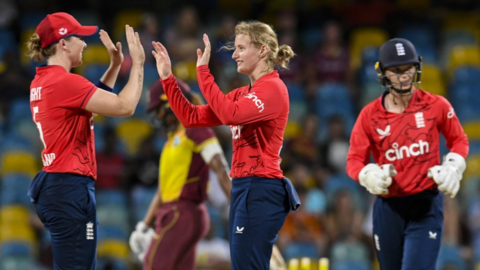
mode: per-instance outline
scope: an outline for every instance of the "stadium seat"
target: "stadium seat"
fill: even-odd
[[[131,193],[131,200],[133,204],[133,209],[134,209],[133,213],[135,222],[138,221],[143,220],[144,217],[152,200],[156,193],[158,189],[156,187],[148,188],[140,186],[136,186]]]
[[[420,83],[419,88],[428,92],[446,97],[447,93],[445,85],[443,81],[443,77],[441,71],[435,66],[427,64],[422,66],[421,85]]]
[[[307,107],[306,102],[298,101],[291,101],[290,104],[290,110],[288,118],[289,118],[289,121],[300,122],[302,122],[301,121],[306,113],[307,113]]]
[[[2,155],[8,152],[17,151],[27,152],[33,155],[38,153],[39,152],[35,153],[34,152],[35,147],[33,143],[26,138],[23,137],[18,134],[15,134],[14,132],[10,132],[2,136],[2,140],[0,142],[0,154]]]
[[[448,75],[452,74],[455,69],[461,66],[467,65],[472,66],[480,66],[480,48],[477,46],[455,46],[449,53],[449,61],[447,67]]]
[[[289,96],[290,101],[294,101],[305,102],[305,95],[303,87],[301,85],[293,83],[288,83],[286,84]]]
[[[453,75],[450,81],[451,85],[476,85],[474,86],[480,85],[480,67],[476,66],[460,66],[453,71]]]
[[[367,46],[362,49],[361,58],[361,65],[364,66],[368,66],[373,69],[374,69],[375,64],[379,59],[378,60],[379,52],[379,47],[377,46]]]
[[[404,27],[397,33],[397,37],[404,38],[413,42],[417,50],[419,46],[425,47],[429,47],[435,50],[435,32],[431,28],[420,25],[411,25]],[[409,1],[417,1],[415,0],[406,0]]]
[[[464,173],[463,177],[466,179],[472,177],[480,177],[480,155],[471,155],[467,157],[466,161],[467,167]]]
[[[11,224],[0,225],[0,245],[5,242],[24,242],[29,243],[35,246],[37,241],[33,228],[29,225]]]
[[[98,246],[97,253],[99,258],[104,257],[108,257],[123,260],[127,260],[129,256],[130,250],[128,244],[128,243],[122,241],[114,240],[107,240],[98,244]]]
[[[368,46],[380,46],[388,40],[388,33],[384,30],[380,28],[358,28],[353,31],[350,37],[350,41],[351,47],[350,46],[351,63],[351,67],[355,70],[360,67],[361,63],[361,54],[363,49]]]
[[[36,158],[31,154],[27,152],[19,151],[12,151],[6,153],[2,156],[0,174],[5,175],[10,173],[15,174],[24,174],[28,175],[33,178],[34,175],[38,173],[39,167]]]
[[[97,219],[100,226],[116,226],[120,228],[126,232],[128,232],[130,228],[129,226],[130,222],[128,209],[124,207],[116,206],[108,205],[110,206],[97,206]]]
[[[452,246],[446,245],[442,245],[438,256],[436,268],[439,269],[444,269],[445,266],[448,265],[454,266],[454,269],[460,270],[464,270],[468,269],[460,254],[461,253],[460,248]]]
[[[110,205],[123,207],[127,208],[128,198],[126,194],[123,190],[100,190],[102,191],[97,191],[96,196],[97,207],[98,206],[106,206]]]
[[[21,226],[24,225],[28,225],[30,220],[30,215],[28,209],[22,206],[16,205],[11,205],[7,206],[4,206],[0,208],[0,226],[13,226],[17,225]]]
[[[108,68],[109,65],[104,63],[95,63],[91,62],[91,63],[84,65],[82,72],[83,76],[88,80],[91,82],[95,83],[99,81]]]
[[[128,25],[127,24],[135,29],[139,29],[141,25],[141,21],[144,11],[140,10],[128,9],[126,9],[116,13],[114,20],[114,29],[112,37],[113,40],[123,40],[125,35],[125,25]]]
[[[32,120],[32,116],[30,108],[30,100],[27,98],[20,98],[11,102],[8,114],[8,121],[9,125],[13,125],[15,122],[20,121],[25,119],[30,120]]]
[[[446,14],[443,23],[443,29],[447,31],[454,30],[465,30],[470,32],[476,36],[478,41],[480,38],[480,17],[473,12],[451,12]]]
[[[372,81],[362,85],[361,90],[360,104],[359,104],[361,109],[362,108],[372,101],[380,97],[385,90],[384,86],[383,88],[380,84],[378,80],[376,81]]]
[[[152,131],[152,127],[149,123],[143,120],[137,119],[129,119],[120,123],[117,127],[117,135],[120,139],[127,147],[127,155],[133,156],[138,151],[139,147],[144,139],[151,135]]]
[[[320,252],[314,243],[302,243],[290,242],[285,248],[284,255],[286,260],[293,258],[307,257],[316,258],[319,256]]]
[[[288,140],[288,139],[296,137],[302,134],[302,128],[301,124],[296,121],[290,120],[289,120],[285,128],[284,136],[284,140]]]
[[[82,65],[80,70],[84,70],[89,64],[101,64],[109,66],[110,62],[110,57],[108,52],[106,48],[102,45],[99,45],[93,44],[86,47],[83,52],[83,65]],[[106,71],[106,68],[102,73]]]
[[[101,242],[108,240],[112,240],[127,241],[129,236],[128,233],[130,232],[125,231],[122,227],[111,225],[99,225],[98,227],[98,231],[97,235],[98,237],[98,241]]]
[[[363,244],[359,242],[341,242],[339,241],[334,244],[332,248],[331,255],[331,260],[334,262],[348,261],[353,262],[368,262],[369,251],[367,247]],[[355,267],[350,269],[356,269]]]
[[[0,258],[15,256],[31,257],[32,256],[36,253],[35,247],[27,243],[23,242],[5,242],[0,245]]]
[[[462,124],[465,133],[466,133],[469,140],[480,140],[480,118],[479,121],[473,122],[469,122]]]
[[[175,64],[174,63],[173,69],[173,73],[177,75],[175,76],[181,79],[181,80],[188,81],[196,81],[197,78],[196,63],[192,61],[182,61]]]
[[[8,257],[1,258],[0,261],[0,269],[5,270],[25,270],[36,269],[32,267],[34,267],[34,263],[33,258],[25,256],[6,256]]]

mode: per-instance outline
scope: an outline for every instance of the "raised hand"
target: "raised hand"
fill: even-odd
[[[202,53],[201,49],[198,48],[197,51],[197,67],[204,65],[208,65],[210,57],[211,51],[211,45],[208,37],[207,34],[203,34],[203,39],[205,46],[204,52]]]
[[[142,62],[140,63],[143,64],[145,60],[145,54],[144,49],[140,41],[139,35],[138,32],[134,32],[134,29],[128,25],[126,25],[126,37],[129,50],[132,61]]]
[[[152,53],[156,60],[156,64],[158,73],[161,79],[167,79],[172,73],[171,61],[169,57],[169,55],[166,49],[160,42],[155,42],[155,40],[152,44],[155,50],[156,51],[152,51]]]
[[[100,39],[109,52],[110,57],[111,65],[115,67],[119,66],[123,63],[124,57],[123,53],[122,52],[122,46],[120,42],[117,42],[114,46],[114,44],[106,31],[102,30],[99,31]]]

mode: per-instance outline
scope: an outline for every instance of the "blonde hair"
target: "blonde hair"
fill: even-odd
[[[38,62],[43,62],[44,59],[47,59],[56,53],[56,46],[50,46],[46,48],[42,48],[42,43],[40,38],[38,34],[34,33],[30,38],[28,42],[27,41],[27,46],[29,51],[28,56]]]
[[[267,46],[269,50],[266,60],[269,69],[273,69],[277,66],[287,69],[290,60],[295,54],[289,45],[278,45],[278,39],[276,34],[270,25],[257,21],[242,21],[237,24],[235,28],[235,35],[243,34],[249,36],[252,44],[259,48],[263,45]],[[230,42],[230,43],[222,47],[222,49],[235,50],[234,42]]]

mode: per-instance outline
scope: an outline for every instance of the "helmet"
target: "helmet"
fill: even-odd
[[[152,84],[149,90],[149,104],[147,109],[147,113],[153,112],[152,111],[163,103],[168,103],[168,101],[163,88],[162,81],[158,80]],[[190,94],[191,90],[188,84],[176,78],[177,82],[177,83],[181,90],[184,95],[191,101],[191,96]]]
[[[382,45],[379,52],[379,61],[375,65],[376,72],[381,85],[387,88],[392,87],[389,79],[385,74],[385,69],[389,67],[393,67],[397,66],[413,64],[416,68],[416,75],[412,83],[420,83],[421,75],[421,70],[422,58],[418,56],[415,48],[413,44],[408,40],[401,38],[395,38],[389,40]]]

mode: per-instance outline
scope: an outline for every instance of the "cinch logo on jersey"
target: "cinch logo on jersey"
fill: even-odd
[[[387,160],[391,161],[400,160],[406,157],[417,156],[422,155],[426,153],[429,153],[429,143],[421,140],[417,143],[414,143],[409,146],[403,146],[399,147],[398,143],[396,143],[396,142],[392,144],[393,149],[390,149],[385,152],[385,156]]]
[[[259,99],[258,98],[255,94],[255,92],[252,92],[245,96],[245,98],[252,99],[255,104],[260,110],[259,112],[262,112],[264,109],[264,103]]]

